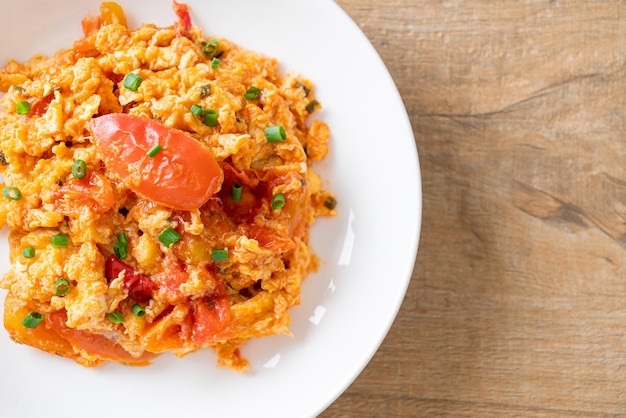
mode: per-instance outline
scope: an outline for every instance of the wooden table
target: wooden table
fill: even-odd
[[[366,370],[321,417],[608,417],[626,415],[626,134],[626,4],[618,1],[572,1],[350,0],[336,0],[366,33],[387,65],[407,106],[420,156],[423,181],[423,224],[420,248],[408,293],[391,331]]]

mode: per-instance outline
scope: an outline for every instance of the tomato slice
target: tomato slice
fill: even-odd
[[[120,345],[114,341],[102,335],[91,333],[87,331],[69,328],[65,324],[67,320],[66,310],[62,310],[48,314],[47,325],[53,330],[70,343],[77,348],[97,356],[102,359],[126,364],[137,365],[147,365],[150,361],[159,355],[145,351],[140,357],[134,357],[129,353]]]
[[[197,209],[205,203],[221,186],[223,179],[223,173],[211,151],[198,141],[179,130],[166,127],[152,120],[126,114],[109,114],[92,119],[90,126],[97,146],[108,169],[121,179],[128,179],[128,187],[138,194],[152,201],[174,209],[189,211]],[[161,150],[151,157],[148,153],[155,145],[160,145]]]
[[[147,302],[151,297],[154,286],[153,281],[148,277],[137,273],[128,265],[120,260],[116,256],[112,255],[105,260],[105,276],[109,281],[115,279],[123,271],[125,272],[124,279],[125,288],[129,290],[129,295],[138,302]]]
[[[178,3],[174,0],[173,0],[172,4],[174,12],[177,14],[178,20],[175,24],[176,35],[179,36],[189,37],[190,32],[192,25],[191,19],[189,13],[189,6],[183,3]]]
[[[223,281],[219,281],[214,294],[209,297],[193,301],[193,311],[194,319],[192,331],[192,341],[197,344],[201,344],[205,343],[229,339],[235,337],[231,324],[230,309],[230,304]]]
[[[53,197],[55,208],[66,215],[78,213],[81,211],[83,206],[87,206],[96,213],[102,214],[108,211],[115,204],[115,198],[113,188],[108,179],[97,171],[91,170],[84,178],[80,179],[72,178],[53,193]]]

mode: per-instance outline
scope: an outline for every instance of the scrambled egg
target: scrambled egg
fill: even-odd
[[[114,3],[103,3],[100,16],[82,21],[87,36],[51,57],[37,55],[25,63],[10,61],[0,72],[0,172],[4,178],[0,200],[0,227],[8,226],[11,267],[0,283],[9,292],[5,302],[5,326],[15,341],[70,358],[88,367],[108,361],[142,365],[167,350],[181,356],[206,346],[216,350],[219,364],[242,372],[248,366],[238,350],[248,339],[289,332],[289,309],[299,302],[301,282],[319,263],[308,243],[308,228],[319,215],[333,216],[336,202],[310,164],[328,154],[329,129],[322,121],[306,122],[309,115],[319,108],[311,82],[294,73],[281,77],[276,60],[238,47],[226,39],[206,37],[199,28],[190,25],[186,6],[174,3],[180,21],[165,29],[148,23],[134,30],[127,28],[122,10]],[[155,201],[113,170],[109,151],[98,144],[92,120],[120,112],[183,133],[209,149],[219,167],[218,189],[199,208],[182,210]],[[267,127],[280,127],[285,134],[275,142],[267,139]],[[184,189],[193,177],[173,178]],[[159,202],[168,198],[155,179]],[[141,82],[138,86],[127,85],[129,73]]]

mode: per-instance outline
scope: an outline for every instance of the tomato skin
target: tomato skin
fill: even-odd
[[[105,260],[105,276],[109,281],[115,279],[123,271],[125,272],[124,277],[124,286],[128,290],[131,297],[138,302],[146,302],[151,298],[154,287],[154,282],[148,277],[137,273],[128,265],[120,260],[116,256],[112,255]]]
[[[230,305],[224,284],[220,279],[217,283],[215,291],[211,296],[193,301],[193,314],[194,318],[192,330],[192,341],[196,344],[200,344],[233,338],[235,335],[232,329],[230,313]]]
[[[147,365],[150,361],[159,355],[145,351],[140,357],[134,357],[129,353],[120,345],[102,335],[94,334],[87,331],[69,328],[66,326],[67,316],[65,309],[47,315],[46,323],[49,327],[74,346],[88,352],[96,355],[100,358],[126,364],[143,365]],[[64,355],[64,353],[59,354]]]
[[[90,126],[97,146],[108,170],[126,182],[130,189],[149,200],[177,210],[190,211],[197,209],[207,202],[210,197],[220,189],[223,179],[223,173],[211,151],[201,143],[181,131],[166,127],[155,121],[126,114],[109,114],[91,119]],[[153,157],[148,156],[148,151],[157,144],[163,148]]]
[[[191,19],[189,13],[189,6],[183,3],[178,3],[174,0],[173,0],[172,5],[173,9],[176,14],[178,18],[178,22],[176,22],[175,27],[176,35],[181,36],[188,37],[192,26]]]
[[[70,214],[79,212],[82,206],[87,206],[96,213],[101,214],[106,212],[111,209],[115,202],[115,198],[113,188],[108,179],[102,174],[94,170],[89,170],[87,175],[81,179],[72,178],[55,191],[52,196],[54,201],[55,209],[65,214]]]

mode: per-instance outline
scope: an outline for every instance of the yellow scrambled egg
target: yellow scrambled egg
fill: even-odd
[[[103,3],[100,16],[86,18],[82,25],[87,36],[51,57],[37,56],[22,64],[11,60],[0,72],[0,173],[4,178],[0,200],[0,227],[9,227],[10,269],[0,281],[0,286],[8,290],[4,316],[5,327],[16,342],[27,344],[92,367],[111,360],[128,364],[146,364],[158,354],[169,351],[181,356],[201,348],[214,348],[220,364],[240,371],[248,367],[238,350],[248,339],[289,332],[289,309],[299,302],[301,283],[319,264],[308,242],[308,229],[318,215],[334,216],[336,202],[310,164],[327,156],[329,129],[322,121],[306,122],[311,113],[319,108],[312,83],[296,74],[280,75],[277,61],[234,45],[226,39],[206,37],[199,28],[191,26],[186,5],[174,4],[179,21],[166,29],[147,23],[135,30],[127,29],[122,9],[114,3]],[[166,181],[183,190],[208,173],[171,171],[168,180],[144,171],[150,158],[197,158],[184,153],[189,137],[209,150],[218,167],[212,193],[199,207],[181,209],[178,204],[167,205],[171,192],[160,183]],[[137,157],[135,139],[101,145],[110,139],[94,128],[93,120],[115,114],[130,114],[139,125],[149,120],[186,137],[169,149],[152,149],[149,156]],[[144,180],[143,186],[124,176],[126,167]],[[121,123],[116,134],[130,128]]]

